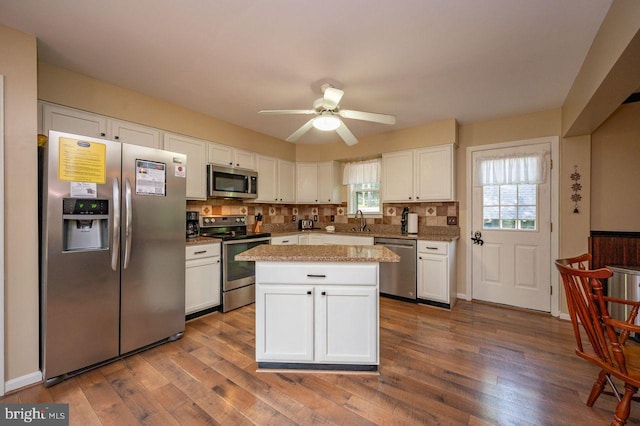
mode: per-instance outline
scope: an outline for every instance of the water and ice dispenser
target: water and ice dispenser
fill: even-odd
[[[108,239],[109,221],[109,200],[103,199],[63,198],[63,252],[98,250],[105,250],[109,249]]]

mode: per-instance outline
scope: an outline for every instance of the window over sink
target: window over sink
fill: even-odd
[[[345,164],[342,183],[349,186],[349,194],[347,204],[349,214],[356,214],[360,209],[364,215],[369,215],[373,216],[382,214],[382,206],[380,194],[380,159]]]

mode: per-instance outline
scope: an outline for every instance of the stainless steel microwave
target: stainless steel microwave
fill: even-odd
[[[249,169],[225,167],[212,164],[207,164],[207,189],[208,197],[239,198],[248,199],[257,198],[258,182],[258,176],[257,172]]]

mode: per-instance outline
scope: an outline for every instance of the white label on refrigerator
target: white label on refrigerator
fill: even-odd
[[[186,177],[186,167],[182,165],[175,165],[175,176],[178,177]]]
[[[136,195],[148,195],[165,196],[166,180],[166,164],[162,163],[144,160],[136,160]]]
[[[74,198],[97,198],[97,183],[79,182],[70,182],[70,196]]]

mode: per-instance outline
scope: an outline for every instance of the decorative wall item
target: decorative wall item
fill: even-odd
[[[571,189],[573,192],[571,199],[574,203],[574,208],[573,213],[579,213],[579,201],[581,201],[582,197],[579,192],[582,190],[582,186],[579,182],[581,178],[581,174],[578,171],[577,165],[574,165],[574,171],[571,175],[570,178],[573,182]]]

